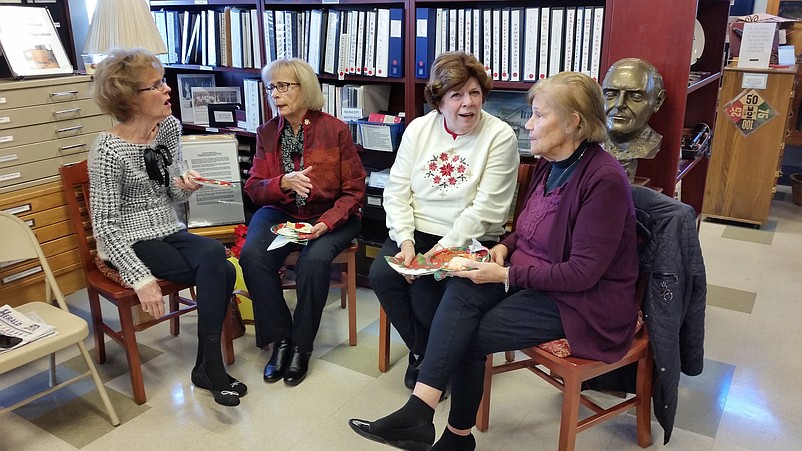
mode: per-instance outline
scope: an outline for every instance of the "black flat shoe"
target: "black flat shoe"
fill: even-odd
[[[408,360],[409,363],[404,376],[404,384],[407,389],[413,390],[416,384],[419,372],[419,367],[422,361],[422,356],[417,358],[415,356],[412,352],[411,354],[410,352]]]
[[[284,339],[274,343],[271,357],[264,370],[264,375],[263,377],[266,382],[272,383],[282,379],[284,377],[285,371],[291,355],[292,347],[289,339]]]
[[[430,423],[425,425],[399,429],[389,429],[376,426],[375,422],[370,422],[357,419],[351,419],[348,423],[351,428],[359,435],[373,441],[406,450],[421,451],[428,451],[433,447],[435,433],[434,425]]]
[[[204,378],[199,367],[194,367],[191,373],[191,381],[196,387],[207,390],[212,390],[211,384],[205,385],[209,378]],[[232,376],[228,375],[230,390],[235,391],[239,397],[244,397],[248,390],[246,385]]]
[[[284,381],[286,385],[292,386],[296,386],[304,380],[307,374],[309,362],[312,352],[304,353],[299,352],[297,346],[293,348],[291,357],[284,376]]]
[[[210,391],[212,394],[214,399],[218,404],[226,406],[238,406],[240,403],[240,397],[237,391],[229,390],[230,387],[219,391],[214,389],[211,380],[203,368],[200,366],[197,370],[193,370],[191,378],[194,385],[198,388]]]

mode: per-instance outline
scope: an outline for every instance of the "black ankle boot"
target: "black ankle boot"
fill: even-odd
[[[292,386],[296,386],[304,380],[307,374],[309,362],[311,356],[311,352],[301,353],[296,345],[292,349],[292,354],[284,376],[284,381],[286,385]]]
[[[284,377],[285,371],[291,355],[292,347],[289,339],[283,339],[274,343],[271,357],[264,370],[264,375],[263,377],[266,382],[272,383],[282,379]]]
[[[404,380],[404,384],[407,389],[413,390],[416,384],[419,371],[419,367],[423,359],[423,356],[414,357],[416,356],[410,351],[408,359],[408,366],[405,373]]]
[[[359,435],[374,441],[407,450],[417,450],[426,451],[430,450],[434,441],[435,432],[433,422],[434,410],[424,402],[413,395],[402,408],[387,416],[372,422],[356,419],[349,420],[349,426]]]
[[[200,366],[193,369],[191,378],[196,387],[211,391],[215,401],[219,404],[226,406],[236,406],[240,404],[239,392],[232,390],[231,383],[223,365],[220,337],[218,334],[200,336],[200,342],[199,346],[203,346],[203,357]]]

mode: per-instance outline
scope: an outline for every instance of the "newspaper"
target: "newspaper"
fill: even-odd
[[[45,337],[57,334],[56,328],[45,323],[39,316],[34,313],[27,315],[20,312],[7,305],[5,305],[0,308],[0,334],[23,339],[20,343],[13,347],[7,348],[0,348],[0,354],[1,354]]]

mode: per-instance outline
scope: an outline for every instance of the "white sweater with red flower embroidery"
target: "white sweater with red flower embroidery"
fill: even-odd
[[[438,243],[445,247],[469,245],[472,238],[496,242],[503,233],[516,184],[519,159],[516,136],[510,126],[482,110],[479,124],[471,133],[454,138],[445,130],[443,115],[434,111],[412,121],[406,129],[384,191],[383,200],[389,236],[399,245],[407,239],[413,240],[414,230],[442,237]]]

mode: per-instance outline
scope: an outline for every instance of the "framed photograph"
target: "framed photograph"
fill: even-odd
[[[181,122],[191,124],[195,123],[194,112],[192,104],[192,87],[215,87],[215,78],[213,74],[178,74],[177,78],[180,103]]]
[[[207,107],[210,104],[241,104],[241,96],[239,87],[196,87],[191,87],[191,98],[194,120],[194,124],[199,125],[209,125],[209,111]]]
[[[0,6],[0,53],[3,54],[11,75],[15,78],[40,77],[70,74],[74,71],[65,51],[48,10],[44,8],[40,8],[16,6]]]
[[[210,127],[237,127],[236,111],[240,108],[240,104],[228,103],[211,103],[207,105],[208,111],[209,123]]]
[[[523,92],[515,91],[493,90],[486,96],[483,107],[484,111],[497,117],[508,124],[514,131],[518,140],[518,149],[520,154],[524,156],[533,156],[530,147],[530,141],[528,136],[528,132],[525,128],[526,123],[532,115],[531,107],[526,100],[526,94]]]

